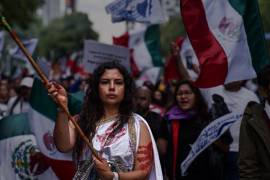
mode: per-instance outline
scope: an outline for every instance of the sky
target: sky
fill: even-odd
[[[114,0],[77,0],[77,10],[88,14],[89,18],[93,23],[93,27],[95,31],[99,33],[100,36],[98,41],[110,44],[112,43],[112,36],[119,36],[125,32],[125,23],[121,22],[122,23],[113,23],[112,24],[110,15],[107,14],[105,10],[105,6]]]

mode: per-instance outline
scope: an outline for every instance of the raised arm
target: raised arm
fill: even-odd
[[[180,55],[179,50],[180,52],[179,46],[174,42],[172,42],[171,45],[171,49],[173,56],[174,56],[178,59],[176,60],[177,62],[177,66],[181,79],[191,80],[191,77],[190,77],[188,72],[184,66],[181,58]]]
[[[54,139],[57,149],[61,152],[66,152],[70,151],[74,147],[76,138],[76,131],[74,126],[71,121],[68,120],[67,116],[63,110],[59,109],[58,111],[57,118],[54,129]],[[53,100],[57,102],[61,102],[67,107],[68,102],[67,98],[67,94],[64,88],[60,85],[53,82],[52,82],[48,84],[47,88],[50,95],[53,99]]]

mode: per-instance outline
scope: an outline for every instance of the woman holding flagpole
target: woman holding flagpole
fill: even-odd
[[[74,179],[119,179],[123,180],[136,179],[163,179],[156,147],[153,137],[148,125],[142,117],[132,112],[132,97],[134,88],[134,84],[132,79],[124,67],[116,62],[109,62],[101,65],[94,71],[92,78],[85,96],[83,108],[81,112],[77,117],[77,121],[84,133],[92,143],[93,146],[97,151],[100,157],[99,158],[92,156],[82,139],[76,132],[72,123],[68,121],[67,116],[61,110],[59,110],[54,132],[54,137],[56,145],[59,151],[64,152],[73,151],[74,158],[78,165],[78,169]],[[49,83],[48,87],[50,95],[55,99],[63,103],[67,106],[67,94],[63,87],[54,83]]]

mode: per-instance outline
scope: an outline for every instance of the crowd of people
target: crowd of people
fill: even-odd
[[[208,89],[198,89],[188,78],[180,81],[167,84],[162,81],[156,84],[147,81],[138,87],[130,75],[122,65],[114,62],[109,62],[98,67],[91,76],[84,78],[65,77],[61,75],[52,75],[50,83],[46,85],[50,96],[57,102],[61,101],[67,108],[67,93],[83,91],[85,95],[81,112],[75,116],[76,121],[91,142],[98,155],[94,156],[87,148],[83,138],[79,136],[74,126],[68,119],[64,111],[59,109],[54,131],[54,138],[57,149],[61,152],[68,152],[73,151],[73,156],[78,168],[74,179],[94,179],[98,177],[102,179],[150,179],[191,180],[205,179],[212,180],[266,180],[270,178],[270,65],[266,66],[254,81],[258,89],[248,89],[247,81],[237,81],[214,88]],[[23,76],[14,80],[1,75],[0,88],[0,118],[28,111],[29,107],[29,100],[34,80],[33,76]],[[231,112],[236,112],[241,114],[232,126],[198,155],[189,167],[186,174],[181,173],[181,165],[192,149],[192,145],[196,140],[204,128],[217,119]]]

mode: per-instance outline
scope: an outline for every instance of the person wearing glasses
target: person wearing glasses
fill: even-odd
[[[207,105],[199,89],[193,85],[191,81],[187,80],[181,80],[176,86],[173,105],[167,112],[162,122],[158,140],[157,142],[160,152],[166,160],[165,172],[167,177],[171,180],[196,180],[200,179],[217,180],[221,178],[220,173],[213,169],[210,159],[211,157],[211,153],[210,149],[211,145],[195,158],[195,159],[189,167],[185,176],[181,174],[181,163],[184,161],[191,149],[191,144],[193,144],[203,129],[208,125],[211,120],[211,117],[208,111]]]

